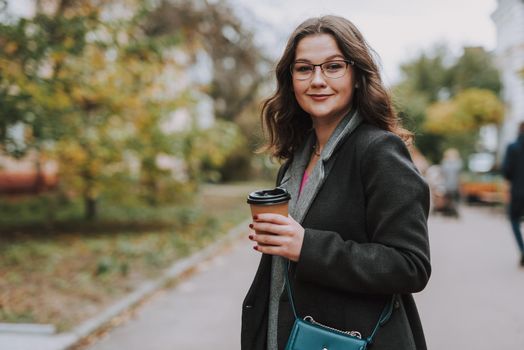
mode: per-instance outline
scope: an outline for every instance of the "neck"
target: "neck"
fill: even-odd
[[[320,152],[323,148],[329,139],[334,130],[336,126],[335,124],[335,127],[324,127],[316,126],[315,128],[315,132],[317,140],[318,151]]]
[[[340,122],[349,112],[343,113],[340,117],[333,119],[331,118],[327,120],[313,118],[313,127],[315,131],[317,142],[317,151],[320,152],[326,144],[336,128]]]

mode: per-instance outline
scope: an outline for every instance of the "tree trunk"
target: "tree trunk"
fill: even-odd
[[[95,198],[92,198],[88,196],[84,196],[84,205],[85,219],[88,221],[92,221],[96,218],[97,214],[97,202]]]
[[[35,151],[36,155],[35,162],[34,161],[35,173],[35,180],[33,186],[33,192],[34,194],[38,194],[44,190],[45,184],[44,177],[41,160],[41,155],[39,147],[37,147]]]

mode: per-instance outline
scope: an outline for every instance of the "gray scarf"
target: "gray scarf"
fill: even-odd
[[[300,223],[304,220],[305,216],[318,192],[333,166],[336,154],[335,151],[341,144],[358,126],[362,122],[362,118],[355,110],[349,113],[337,126],[324,147],[320,156],[320,160],[316,164],[300,194],[300,187],[305,170],[310,160],[313,146],[316,142],[316,136],[314,132],[310,133],[303,147],[295,152],[292,162],[282,179],[280,186],[288,190],[291,195],[291,200],[289,204],[289,210],[290,216]],[[277,337],[278,315],[279,299],[284,287],[284,275],[286,267],[286,259],[279,256],[273,256],[272,261],[269,306],[268,341],[268,350],[277,350]]]

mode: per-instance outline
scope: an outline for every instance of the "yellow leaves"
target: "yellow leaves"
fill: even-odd
[[[88,157],[86,151],[78,143],[67,140],[58,143],[57,152],[62,163],[66,164],[70,167],[74,168],[81,164],[85,163]]]
[[[81,101],[85,95],[83,87],[81,86],[76,85],[71,88],[71,96],[75,102]]]
[[[199,131],[194,135],[194,145],[191,156],[198,159],[202,159],[212,167],[216,167],[217,168],[223,165],[230,153],[239,148],[244,146],[245,140],[240,132],[239,127],[234,123],[223,121],[216,121],[212,128]]]
[[[87,186],[92,190],[96,192],[100,191],[101,185],[101,178],[107,175],[109,165],[117,164],[120,157],[117,147],[111,148],[111,150],[104,148],[98,140],[89,141],[89,133],[84,130],[79,130],[77,138],[63,139],[57,142],[54,148],[54,152],[59,163],[60,173],[61,178],[68,189],[79,192]],[[95,197],[98,194],[94,193]]]
[[[63,62],[66,58],[68,54],[66,51],[54,51],[50,54],[50,58],[55,62]]]
[[[435,103],[429,106],[427,110],[427,119],[425,123],[425,129],[433,133],[440,134],[450,133],[454,133],[461,130],[464,126],[458,123],[458,119],[455,115],[456,111],[456,107],[454,102],[450,101],[446,101]]]
[[[11,80],[15,80],[17,77],[21,76],[25,79],[27,79],[27,77],[23,76],[22,68],[19,62],[17,62],[10,60],[2,58],[0,58],[0,71],[2,75],[3,76],[7,79]]]
[[[15,53],[18,48],[18,44],[15,42],[10,41],[10,42],[7,43],[4,48],[5,53],[9,54],[7,55],[13,55],[11,54]]]
[[[106,62],[104,54],[101,50],[92,50],[92,52],[90,52],[89,63],[91,69],[95,70],[104,69]]]
[[[504,108],[503,105],[494,93],[489,90],[479,89],[468,89],[457,95],[455,98],[458,110],[472,117],[476,123],[481,125],[493,123],[496,124],[500,123],[503,119]]]
[[[66,37],[63,43],[64,48],[69,49],[70,49],[74,46],[75,42],[73,38],[71,37]]]
[[[53,109],[57,109],[61,110],[68,109],[71,105],[71,100],[69,95],[62,89],[58,89],[53,95],[53,99],[49,101],[49,106]]]
[[[73,18],[79,16],[86,16],[97,15],[100,11],[100,6],[97,6],[97,4],[89,0],[83,0],[81,1],[77,1],[74,6],[66,7],[64,14],[65,18]]]
[[[494,93],[489,90],[471,88],[473,89],[467,89],[455,96],[453,100],[438,102],[430,105],[427,110],[427,118],[424,126],[427,131],[437,134],[445,135],[448,134],[462,134],[472,132],[487,124],[497,124],[502,121],[504,113],[504,107],[502,103]]]

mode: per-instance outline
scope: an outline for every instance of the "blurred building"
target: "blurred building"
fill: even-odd
[[[503,154],[508,143],[514,139],[517,135],[518,123],[524,120],[524,77],[523,73],[524,67],[524,0],[498,0],[496,9],[491,16],[495,24],[497,33],[497,46],[495,51],[497,64],[501,72],[501,77],[503,86],[502,97],[506,106],[505,120],[501,130],[499,146],[499,154]]]
[[[0,153],[0,194],[18,195],[23,194],[37,194],[44,191],[51,190],[57,187],[59,179],[58,176],[58,166],[57,162],[51,159],[47,159],[37,152],[33,150],[21,159],[16,159],[7,156]]]

